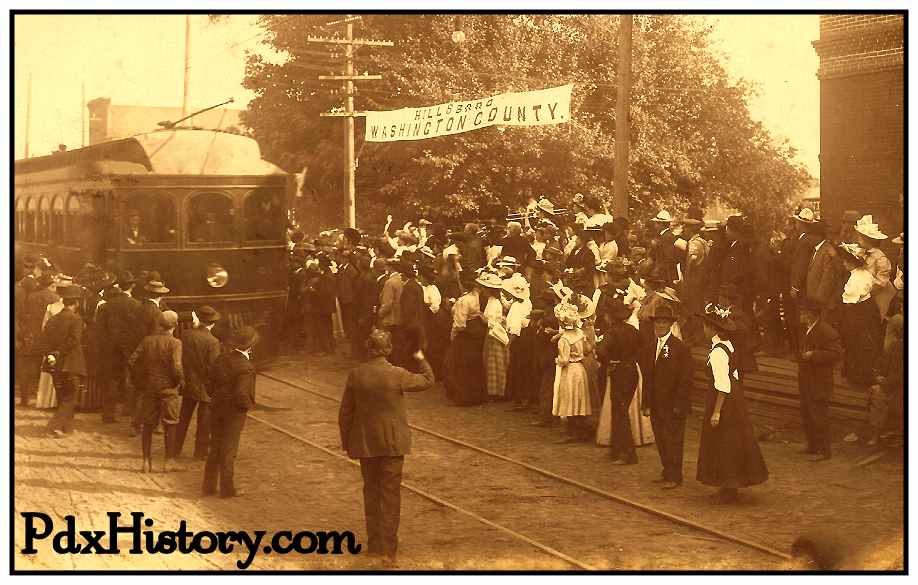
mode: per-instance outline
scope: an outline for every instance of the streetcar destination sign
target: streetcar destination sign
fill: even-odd
[[[408,140],[419,140],[465,132],[496,125],[519,126],[538,126],[564,123],[570,120],[570,101],[573,84],[526,92],[514,92],[468,101],[455,101],[428,107],[410,108],[388,111],[366,111],[366,142],[390,142]]]

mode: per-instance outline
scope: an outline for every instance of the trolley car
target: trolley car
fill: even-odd
[[[189,310],[198,304],[210,304],[220,311],[229,325],[251,324],[259,330],[261,340],[256,351],[263,358],[274,354],[285,307],[287,275],[285,244],[286,212],[293,186],[292,177],[262,158],[257,142],[245,136],[211,130],[169,129],[15,162],[15,253],[40,253],[66,274],[77,274],[88,262],[109,270],[158,271],[171,291],[166,301],[177,310]]]

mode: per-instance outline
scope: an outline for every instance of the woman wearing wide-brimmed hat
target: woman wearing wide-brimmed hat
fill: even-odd
[[[503,288],[503,280],[496,274],[485,272],[475,281],[480,285],[493,292],[486,301],[482,314],[482,318],[486,325],[488,332],[483,344],[482,357],[484,367],[487,392],[489,400],[502,400],[506,398],[507,375],[509,364],[509,336],[506,329],[505,312],[500,292]]]
[[[879,229],[878,224],[874,223],[872,215],[865,215],[855,224],[854,228],[858,235],[858,243],[864,251],[865,269],[869,271],[874,279],[871,294],[878,307],[881,320],[886,320],[890,303],[896,292],[891,282],[892,274],[892,265],[886,254],[878,247],[889,237]]]
[[[731,337],[737,326],[732,313],[732,308],[709,304],[704,310],[702,317],[706,335],[711,338],[711,349],[707,363],[710,381],[705,400],[705,412],[701,434],[696,477],[701,483],[720,488],[715,497],[719,503],[731,503],[737,501],[738,489],[764,483],[768,478],[768,471],[753,431],[745,401],[742,377],[738,369]]]
[[[521,274],[515,273],[512,277],[503,280],[503,290],[510,299],[510,303],[506,317],[506,330],[510,339],[509,348],[509,360],[506,389],[508,397],[515,402],[514,410],[521,410],[538,401],[538,385],[532,383],[536,367],[535,358],[535,332],[531,326],[530,318],[533,308],[529,284]]]
[[[485,384],[484,362],[482,358],[484,341],[488,331],[482,315],[488,302],[498,294],[501,287],[501,280],[493,274],[482,273],[472,281],[473,288],[457,300],[452,310],[453,319],[449,352],[446,384],[447,396],[453,403],[462,406],[480,405],[487,400],[487,390]]]
[[[866,252],[856,244],[843,243],[838,247],[839,257],[849,275],[841,296],[842,303],[839,309],[839,328],[845,350],[843,365],[843,374],[851,384],[865,388],[873,383],[875,376],[875,371],[881,348],[881,324],[879,310],[872,298],[871,291],[874,285],[874,277],[866,268]]]
[[[564,300],[554,308],[554,313],[561,326],[561,332],[558,338],[558,356],[556,360],[556,370],[554,384],[552,414],[566,420],[567,424],[567,437],[561,440],[562,444],[581,440],[586,426],[583,419],[592,414],[589,384],[586,370],[582,362],[586,348],[586,339],[582,328],[582,321],[577,306]]]

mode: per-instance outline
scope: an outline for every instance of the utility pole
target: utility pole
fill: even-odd
[[[628,191],[629,183],[630,121],[630,111],[632,76],[632,39],[633,15],[620,15],[619,64],[617,78],[617,96],[615,120],[615,147],[613,211],[615,216],[628,217],[630,200]]]
[[[184,65],[183,93],[182,106],[182,118],[186,117],[188,106],[189,80],[189,57],[190,35],[190,15],[186,15],[185,20],[185,42]]]
[[[382,80],[382,75],[354,75],[354,50],[360,46],[395,46],[392,41],[354,39],[353,23],[361,18],[348,15],[344,19],[325,24],[329,26],[339,24],[346,24],[346,38],[334,37],[307,37],[307,41],[312,43],[337,44],[345,44],[345,75],[320,75],[317,79],[325,81],[344,81],[346,93],[345,112],[320,113],[321,116],[346,117],[345,134],[345,173],[347,216],[349,227],[356,228],[356,186],[355,123],[355,117],[366,115],[355,111],[355,81]]]
[[[26,113],[24,158],[29,158],[30,134],[31,108],[32,94],[32,75],[30,72],[28,80],[27,93]]]
[[[81,116],[81,148],[85,146],[85,112],[86,108],[85,89],[85,81],[81,83],[81,110],[80,108]]]

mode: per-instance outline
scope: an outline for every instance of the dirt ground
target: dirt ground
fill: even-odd
[[[661,491],[651,482],[661,471],[654,446],[639,448],[637,466],[609,466],[605,450],[590,444],[556,445],[560,430],[532,427],[533,415],[510,411],[506,402],[462,409],[448,405],[442,387],[408,396],[409,422],[445,434],[784,552],[801,533],[833,533],[850,544],[865,568],[886,568],[903,551],[903,466],[898,453],[863,468],[853,464],[870,453],[861,445],[838,442],[831,462],[811,463],[795,452],[802,446],[791,436],[761,444],[771,475],[769,483],[746,490],[739,505],[713,506],[706,500],[712,490],[694,481],[700,419],[698,412],[687,427],[685,451],[685,484],[678,490]],[[141,511],[156,521],[154,529],[175,529],[183,519],[191,530],[265,530],[269,535],[281,530],[351,530],[364,542],[360,476],[358,467],[303,444],[254,420],[247,421],[237,464],[237,478],[246,495],[232,500],[199,497],[202,463],[186,459],[187,472],[139,474],[139,439],[128,438],[124,424],[103,426],[97,414],[78,414],[77,433],[64,439],[49,438],[42,432],[49,412],[17,408],[15,422],[15,550],[21,549],[24,522],[19,512],[38,511],[51,515],[58,530],[67,514],[76,515],[78,529],[104,528],[108,511]],[[593,566],[606,569],[781,569],[781,560],[599,498],[522,468],[415,432],[413,453],[406,461],[405,481]],[[568,569],[572,566],[521,540],[403,489],[399,569]],[[338,452],[337,405],[261,377],[257,387],[260,406],[253,415]],[[38,555],[15,555],[15,569],[117,569],[234,570],[241,554],[130,555],[126,538],[120,556],[55,555],[48,541],[40,541]],[[339,397],[350,361],[341,356],[319,359],[295,355],[273,364],[266,373]],[[377,568],[364,556],[258,555],[248,570],[331,570]]]

